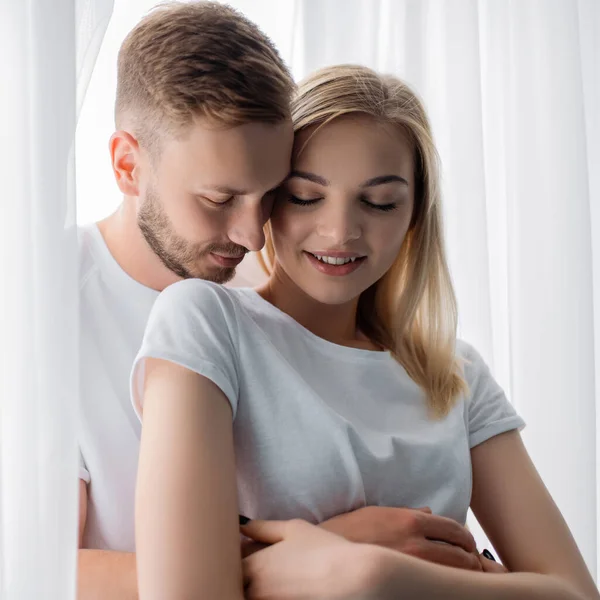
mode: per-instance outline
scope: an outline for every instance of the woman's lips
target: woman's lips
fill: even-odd
[[[362,266],[362,265],[366,260],[367,256],[356,257],[354,261],[347,262],[343,264],[335,265],[324,262],[308,251],[304,253],[311,264],[320,272],[327,275],[336,276],[344,276],[352,273]],[[327,256],[334,256],[337,258],[349,258],[357,255],[350,253],[332,253]],[[342,254],[346,254],[346,256],[341,256]]]

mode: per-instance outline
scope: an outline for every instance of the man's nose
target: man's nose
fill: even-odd
[[[231,241],[252,251],[259,251],[263,247],[265,242],[264,227],[266,220],[264,208],[260,203],[246,208],[235,215],[231,223],[228,237]]]

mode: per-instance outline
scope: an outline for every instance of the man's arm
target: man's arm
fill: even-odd
[[[78,600],[138,600],[135,554],[129,553],[110,551],[83,549],[83,533],[86,525],[88,496],[86,483],[80,479],[79,545],[78,560]]]

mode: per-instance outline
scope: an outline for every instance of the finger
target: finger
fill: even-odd
[[[273,544],[279,542],[284,538],[285,532],[285,521],[250,520],[246,525],[240,526],[240,530],[245,536],[250,538],[257,542],[261,542],[267,544]]]
[[[256,542],[251,540],[244,540],[241,545],[241,554],[242,558],[246,558],[246,557],[250,556],[256,552],[264,549],[270,546],[266,544],[260,542]]]
[[[430,507],[422,507],[414,509],[415,510],[426,513],[431,515],[432,513],[432,511]]]
[[[508,570],[500,563],[488,559],[480,554],[479,559],[483,569],[487,573],[508,573]]]
[[[438,564],[468,570],[481,571],[484,570],[477,554],[467,552],[461,548],[452,545],[435,542],[426,542],[413,551],[408,553],[419,558]]]
[[[423,515],[423,530],[424,536],[430,540],[440,541],[457,546],[463,549],[467,552],[476,552],[476,543],[472,534],[457,522],[452,519],[435,515]]]
[[[244,526],[240,526],[240,530],[245,536],[250,538],[257,542],[261,542],[267,544],[274,544],[282,541],[288,535],[299,528],[310,527],[307,522],[297,519],[287,521],[263,520],[253,520]]]
[[[252,589],[255,584],[255,580],[256,574],[262,572],[265,564],[268,564],[273,561],[272,554],[276,547],[268,546],[267,547],[244,558],[242,561],[243,583],[245,591],[245,598],[255,597],[248,593],[248,590]]]

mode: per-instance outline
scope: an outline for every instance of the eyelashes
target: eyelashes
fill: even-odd
[[[390,203],[381,205],[372,203],[365,198],[360,198],[361,203],[363,203],[367,207],[374,210],[383,212],[387,212],[395,210],[399,205],[396,203]],[[313,205],[322,200],[322,198],[302,199],[292,195],[288,195],[288,201],[293,204],[301,206],[309,206]]]
[[[301,206],[309,206],[314,204],[318,202],[321,198],[309,199],[305,200],[292,195],[291,195],[289,196],[288,197],[288,201],[293,204],[295,204]]]
[[[377,205],[366,201],[362,201],[370,207],[376,210],[384,212],[387,212],[395,210],[398,206],[398,204],[396,203],[390,203],[382,205]]]

